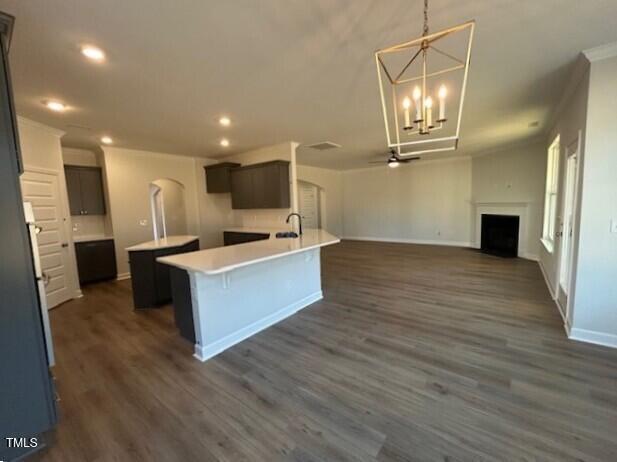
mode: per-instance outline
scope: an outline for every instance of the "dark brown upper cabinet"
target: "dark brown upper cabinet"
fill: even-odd
[[[71,215],[104,215],[106,211],[103,188],[102,173],[101,168],[97,167],[91,167],[66,165],[65,168],[65,174]]]
[[[257,209],[290,208],[289,161],[278,160],[231,169],[230,171],[232,202],[232,209]]]
[[[240,164],[229,162],[224,162],[207,166],[204,167],[206,176],[206,187],[208,193],[227,193],[231,192],[231,185],[230,172],[232,168],[240,167]]]

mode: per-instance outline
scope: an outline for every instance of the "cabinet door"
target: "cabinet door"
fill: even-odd
[[[289,207],[290,203],[288,164],[273,163],[266,165],[260,169],[261,192],[262,200],[260,208],[284,208]]]
[[[81,196],[82,206],[85,215],[105,215],[105,206],[102,182],[102,176],[100,168],[85,168],[80,170],[79,174],[80,180]]]
[[[76,168],[66,167],[65,170],[65,174],[70,211],[71,215],[81,215],[83,210],[81,197],[80,174],[80,170]]]
[[[115,278],[117,274],[114,243],[112,239],[104,241],[97,241],[76,243],[75,248],[80,283],[82,284]]]
[[[240,169],[231,171],[231,183],[232,205],[232,209],[247,209],[254,208],[253,185],[253,176],[252,172],[254,169]]]

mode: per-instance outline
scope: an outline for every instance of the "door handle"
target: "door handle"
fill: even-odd
[[[66,248],[68,247],[68,243],[62,243],[61,246],[62,248]]]
[[[42,279],[45,287],[46,286],[49,284],[51,278],[47,273],[43,272],[42,275]]]

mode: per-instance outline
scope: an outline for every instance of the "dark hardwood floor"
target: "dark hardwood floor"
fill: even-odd
[[[323,250],[324,299],[203,364],[192,358],[192,346],[177,335],[170,306],[160,310],[134,312],[128,281],[87,286],[84,297],[53,310],[51,316],[56,349],[61,421],[49,447],[31,460],[62,461],[272,461],[283,460],[310,461],[617,461],[617,351],[566,340],[559,314],[548,293],[536,262],[487,256],[470,249],[347,241]]]

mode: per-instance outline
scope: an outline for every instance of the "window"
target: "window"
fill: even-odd
[[[548,149],[547,160],[546,186],[545,193],[544,216],[542,241],[547,250],[552,253],[554,249],[555,230],[557,203],[558,183],[560,143],[560,139],[558,135]]]

